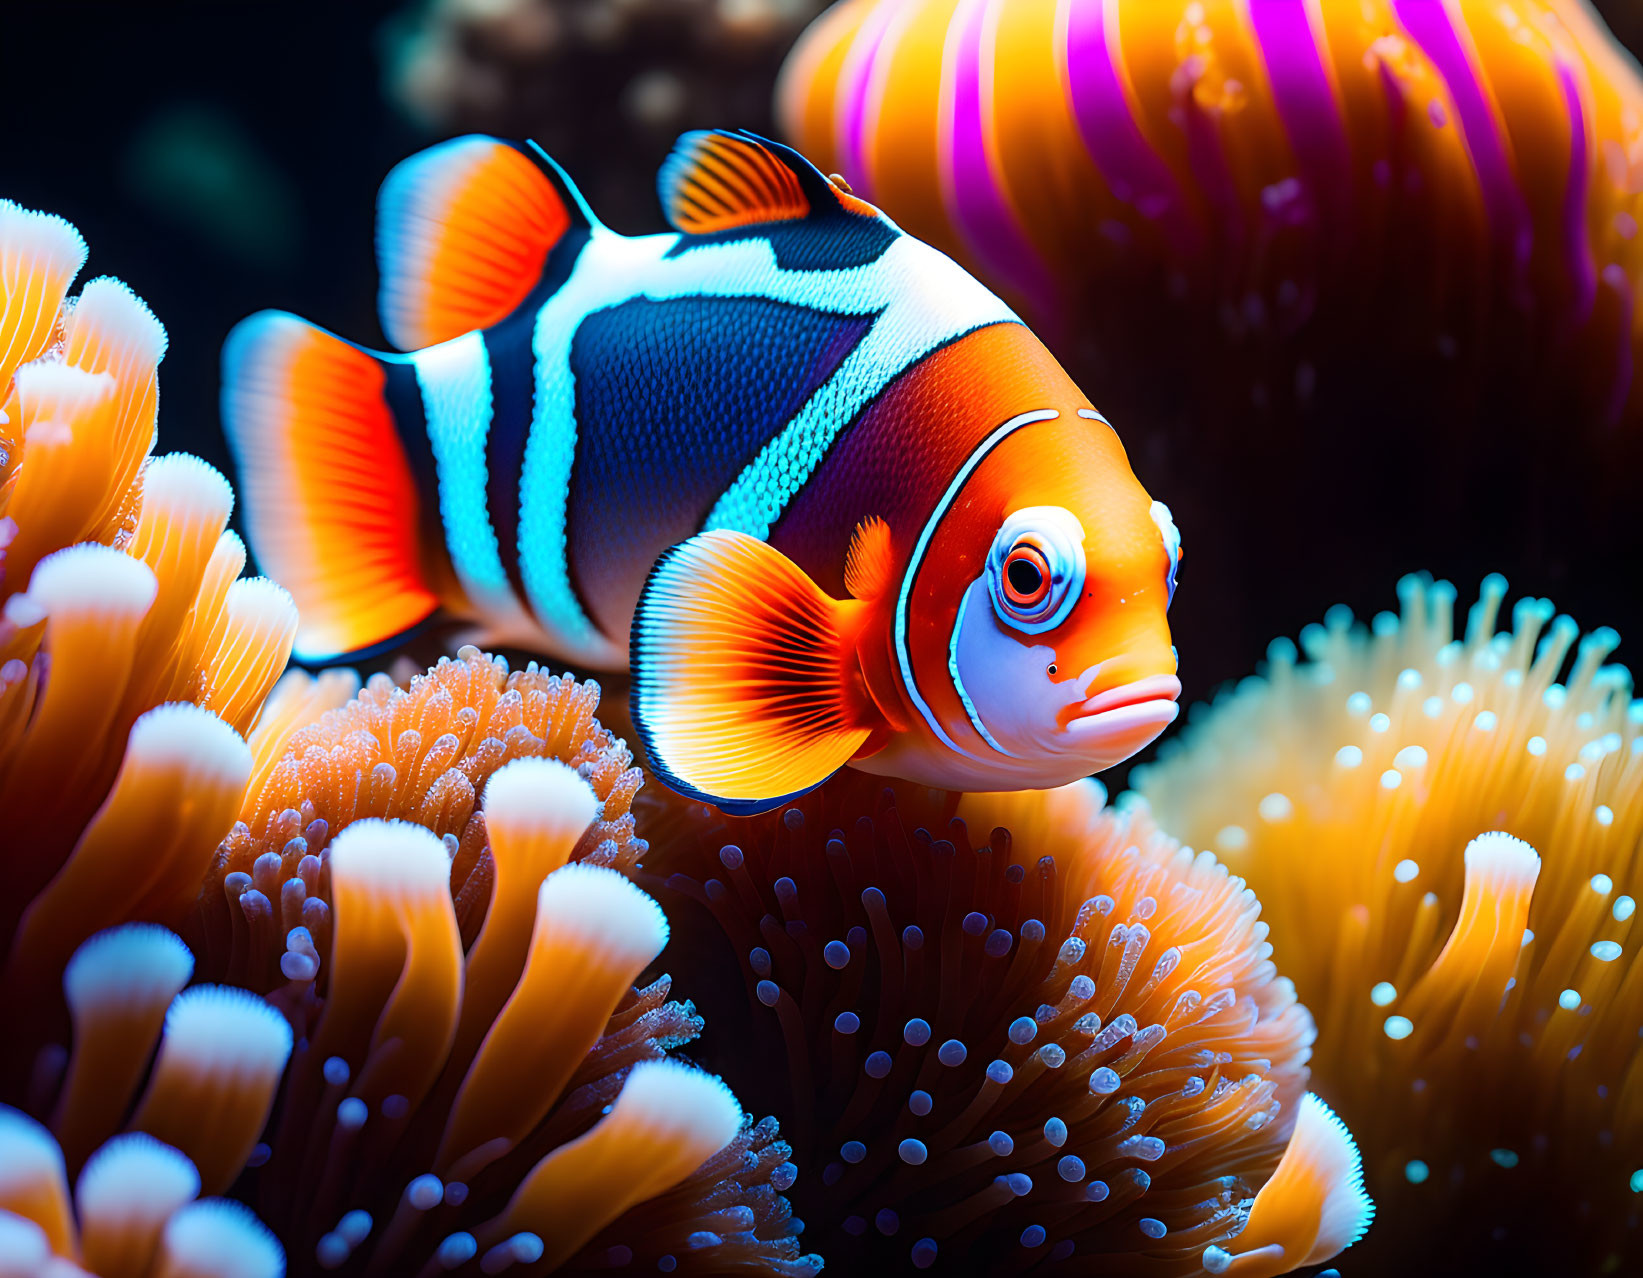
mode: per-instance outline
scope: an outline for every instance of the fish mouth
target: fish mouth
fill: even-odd
[[[1156,700],[1176,703],[1181,693],[1181,683],[1176,675],[1155,675],[1145,677],[1104,691],[1089,698],[1074,709],[1072,717],[1075,721]]]
[[[1177,718],[1179,711],[1180,682],[1175,675],[1156,675],[1142,678],[1099,693],[1074,707],[1065,731],[1077,748],[1097,752],[1106,767],[1120,761],[1146,746]]]

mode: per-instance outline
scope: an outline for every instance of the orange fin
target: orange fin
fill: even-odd
[[[692,131],[681,136],[658,174],[659,195],[668,221],[681,234],[711,234],[744,226],[841,214],[877,218],[878,210],[829,180],[795,150],[750,132]]]
[[[376,240],[381,282],[378,312],[389,340],[402,350],[420,349],[499,322],[520,305],[539,281],[548,253],[573,225],[587,225],[587,215],[570,184],[545,158],[490,137],[471,135],[441,143],[401,162],[388,175],[379,191]]]
[[[832,599],[789,559],[765,543],[739,532],[711,531],[666,551],[653,569],[634,616],[631,650],[634,675],[632,707],[653,768],[674,789],[739,814],[762,811],[821,783],[854,756],[872,735],[878,719],[860,684],[854,653],[854,632],[860,623],[862,605]]]
[[[263,570],[289,590],[301,614],[294,651],[305,660],[323,660],[377,646],[404,633],[434,612],[438,601],[424,579],[418,541],[419,497],[384,394],[386,376],[382,365],[373,355],[287,313],[263,312],[242,321],[229,335],[223,350],[222,418],[240,472],[247,536]]]
[[[881,518],[875,516],[863,520],[857,525],[847,552],[844,577],[846,587],[854,598],[864,601],[876,599],[884,595],[894,581],[895,567],[891,535],[888,524]]]

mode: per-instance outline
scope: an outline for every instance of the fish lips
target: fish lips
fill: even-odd
[[[1111,766],[1133,755],[1157,738],[1179,715],[1180,682],[1175,675],[1153,675],[1095,694],[1076,707],[1064,731],[1073,751],[1099,761],[1098,768]]]

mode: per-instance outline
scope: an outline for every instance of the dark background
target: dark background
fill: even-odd
[[[0,8],[0,46],[6,50],[6,91],[0,99],[0,195],[63,215],[80,228],[92,250],[83,277],[117,274],[145,298],[170,331],[170,350],[161,369],[160,451],[187,449],[231,471],[217,425],[217,360],[221,339],[235,321],[264,306],[290,309],[362,342],[382,342],[374,310],[373,207],[377,183],[392,164],[437,136],[407,118],[384,94],[384,57],[403,6],[381,3],[17,4]],[[1485,537],[1431,539],[1411,562],[1409,545],[1385,545],[1373,526],[1336,530],[1339,571],[1286,579],[1281,555],[1274,556],[1258,629],[1232,627],[1221,642],[1184,653],[1187,697],[1195,700],[1256,665],[1270,636],[1292,633],[1342,599],[1364,615],[1394,605],[1393,582],[1402,572],[1425,567],[1458,582],[1463,607],[1481,573],[1498,568],[1521,590],[1550,595],[1586,627],[1643,620],[1636,564],[1621,561],[1594,571],[1610,548],[1586,541],[1515,564]],[[1191,545],[1213,532],[1171,496],[1189,548],[1177,613],[1183,632],[1214,634],[1217,618],[1194,615]],[[627,154],[600,145],[596,160],[648,185],[662,145],[646,143]],[[1643,2],[1602,0],[1598,7],[1630,49],[1643,48]],[[1249,486],[1253,501],[1282,501],[1282,494],[1261,491],[1261,470],[1252,463],[1249,474],[1228,474],[1226,483]],[[622,231],[660,229],[659,215],[646,227],[629,210],[608,219]],[[609,94],[578,97],[595,131]],[[610,174],[575,173],[585,187],[610,186]],[[683,120],[687,124],[764,125],[750,119]],[[1496,458],[1492,464],[1533,468],[1535,458]],[[1637,514],[1616,509],[1611,518],[1636,522]],[[1136,455],[1137,468],[1147,480],[1147,457]]]

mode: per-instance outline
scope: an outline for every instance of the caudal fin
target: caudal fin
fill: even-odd
[[[439,605],[424,576],[419,545],[419,496],[384,393],[386,374],[382,364],[370,354],[290,314],[270,311],[248,317],[231,332],[223,350],[222,418],[238,466],[248,539],[263,571],[286,587],[297,603],[301,618],[294,651],[303,660],[324,660],[384,644],[427,618]]]

